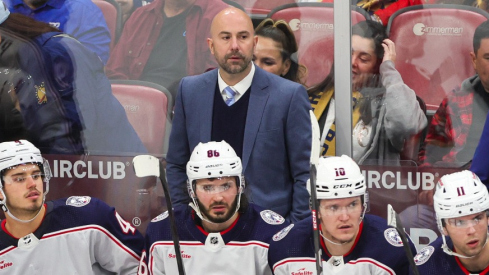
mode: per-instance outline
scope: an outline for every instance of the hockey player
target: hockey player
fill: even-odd
[[[120,216],[115,210],[98,199],[80,196],[45,202],[45,197],[49,190],[49,181],[51,174],[48,162],[42,158],[39,149],[26,140],[0,143],[0,206],[6,214],[6,219],[2,221],[0,233],[0,274],[61,274],[136,274],[144,239],[140,233]]]
[[[318,212],[320,239],[320,244],[322,251],[323,274],[346,274],[351,275],[382,274],[409,274],[409,262],[402,246],[402,242],[396,230],[388,227],[385,219],[372,215],[365,215],[367,205],[366,196],[366,182],[358,166],[349,156],[320,158],[317,168],[316,192],[319,206]],[[309,218],[288,227],[275,235],[269,249],[269,264],[275,274],[279,275],[304,274],[317,275],[313,238],[312,220]]]
[[[489,195],[486,187],[473,172],[467,170],[443,176],[437,183],[434,198],[434,207],[436,214],[437,224],[442,235],[420,251],[414,258],[420,274],[489,274],[489,266],[488,223]]]
[[[273,235],[287,225],[283,217],[273,211],[262,209],[255,205],[248,202],[244,193],[245,183],[242,172],[242,165],[239,157],[227,142],[217,142],[199,143],[195,148],[188,163],[186,168],[188,179],[187,184],[188,192],[193,202],[188,205],[179,205],[174,208],[174,214],[180,240],[181,256],[187,274],[237,275],[272,274],[268,266],[267,255],[269,244]],[[175,251],[170,232],[170,224],[167,211],[152,220],[146,231],[146,250],[143,251],[139,274],[160,274],[173,275],[178,273]]]

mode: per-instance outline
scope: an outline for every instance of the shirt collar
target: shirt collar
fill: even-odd
[[[232,86],[234,89],[239,95],[243,95],[250,87],[251,86],[255,70],[255,66],[252,61],[251,64],[251,69],[247,76],[244,78],[239,82],[233,86]],[[224,89],[228,86],[229,86],[222,78],[220,74],[220,68],[218,71],[218,80],[219,90],[222,94]]]

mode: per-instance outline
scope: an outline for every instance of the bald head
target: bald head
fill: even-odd
[[[257,39],[254,35],[254,31],[252,22],[249,16],[241,10],[236,8],[231,7],[223,10],[216,15],[213,20],[211,26],[211,38],[208,39],[208,44],[211,52],[215,57],[219,65],[220,70],[220,74],[224,81],[229,85],[234,85],[246,76],[251,71],[251,62]]]
[[[234,7],[230,7],[223,10],[216,15],[213,20],[211,26],[211,33],[212,39],[221,32],[229,28],[233,28],[238,27],[248,31],[252,35],[254,34],[254,30],[252,22],[250,17],[246,13],[241,10]]]

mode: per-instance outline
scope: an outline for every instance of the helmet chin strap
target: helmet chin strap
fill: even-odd
[[[192,198],[193,202],[189,203],[189,206],[193,209],[194,209],[198,217],[202,220],[212,224],[219,224],[224,223],[230,220],[238,211],[240,206],[241,192],[240,192],[238,196],[238,199],[236,207],[234,213],[225,221],[218,223],[210,221],[209,219],[202,214],[198,205],[195,198]]]
[[[337,243],[330,240],[324,236],[321,230],[319,230],[319,233],[324,240],[327,241],[332,244],[337,245],[345,245],[351,242],[351,241],[352,240],[348,241]],[[366,209],[366,202],[365,204],[364,202],[363,207],[364,205],[362,214],[360,218],[359,225],[362,222],[365,215]]]
[[[28,220],[23,220],[16,217],[10,212],[6,204],[6,198],[5,194],[1,188],[0,189],[0,193],[3,195],[4,199],[0,204],[3,211],[7,213],[6,214],[16,221],[19,222],[23,223],[27,223],[31,222],[37,218],[40,213],[45,202],[45,193],[43,196],[43,200],[41,206],[38,211],[34,217]]]
[[[348,241],[337,243],[332,241],[325,237],[322,233],[322,231],[319,231],[319,233],[324,240],[327,241],[332,244],[337,245],[345,245],[349,243],[350,242],[352,241]]]
[[[445,235],[442,234],[443,243],[442,248],[443,250],[446,254],[459,257],[462,258],[468,259],[473,258],[479,255],[483,250],[486,245],[487,245],[489,237],[489,232],[487,235],[486,240],[481,250],[478,254],[471,256],[467,256],[459,254],[451,250],[446,243]]]

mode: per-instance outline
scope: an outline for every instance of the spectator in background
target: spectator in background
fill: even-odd
[[[189,198],[187,193],[185,167],[192,151],[200,142],[217,141],[224,140],[230,144],[243,162],[243,170],[250,189],[250,201],[258,205],[276,212],[288,220],[293,222],[306,218],[310,213],[305,183],[309,177],[309,165],[311,142],[310,106],[305,88],[301,85],[267,72],[253,64],[252,57],[257,40],[250,17],[244,12],[236,8],[229,8],[218,13],[211,24],[211,36],[208,40],[209,48],[219,64],[219,68],[197,76],[190,76],[182,79],[177,96],[167,159],[167,174],[172,200],[177,204],[188,204]]]
[[[394,63],[396,57],[395,44],[387,38],[384,28],[381,24],[373,21],[364,21],[352,26],[352,52],[353,114],[353,159],[360,164],[364,164],[367,159],[379,164],[387,162],[398,163],[406,139],[420,132],[427,125],[427,120],[417,101],[414,91],[404,84],[400,74],[395,68]],[[319,84],[309,90],[310,100],[321,130],[322,155],[332,156],[336,155],[335,148],[335,102],[333,97],[334,93],[334,73],[332,69],[330,74]]]
[[[111,40],[109,31],[102,12],[91,0],[4,0],[11,12],[25,15],[46,23],[75,38],[99,56],[104,64],[108,62],[110,49],[109,47]]]
[[[154,82],[167,88],[174,86],[183,76],[200,74],[211,68],[218,66],[211,54],[206,42],[209,32],[212,19],[217,13],[229,6],[220,0],[157,0],[136,10],[126,23],[122,34],[110,57],[106,70],[107,76],[113,79],[130,79]],[[176,97],[174,90],[172,94]]]
[[[483,126],[489,111],[489,64],[486,57],[489,53],[489,21],[486,21],[477,27],[474,33],[473,46],[474,51],[470,53],[474,69],[477,74],[463,81],[460,87],[456,88],[443,100],[430,123],[425,141],[425,147],[420,150],[419,161],[424,166],[434,165],[441,166],[453,166],[457,167],[468,166],[471,161],[480,138],[483,131]],[[482,138],[481,151],[485,145]]]
[[[1,121],[19,124],[21,120],[24,128],[4,126],[16,132],[10,135],[28,139],[45,153],[56,154],[80,154],[121,155],[147,152],[138,136],[130,124],[122,106],[112,93],[110,83],[104,73],[103,65],[98,56],[76,40],[45,23],[17,13],[11,13],[4,8],[4,4],[0,0],[0,18],[5,19],[0,24],[0,60],[2,85],[0,92],[2,103],[10,112],[0,112],[7,118],[0,118]]]
[[[377,21],[381,23],[385,26],[387,26],[390,17],[397,11],[403,8],[411,6],[425,4],[425,0],[397,0],[393,1],[393,0],[389,1],[377,0],[362,0],[358,1],[357,5],[363,8],[367,11],[372,14],[372,18]]]
[[[255,30],[255,35],[259,36],[253,59],[254,63],[261,68],[271,73],[278,75],[295,82],[305,85],[305,79],[307,72],[306,67],[297,63],[298,61],[298,46],[294,35],[288,24],[283,20],[274,21],[273,19],[267,18],[260,23]]]

